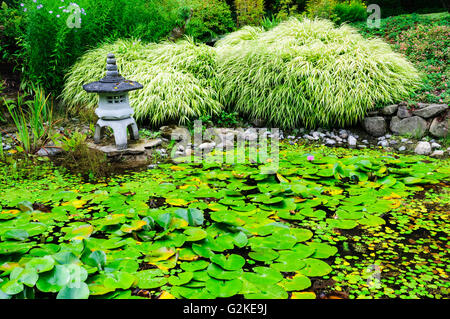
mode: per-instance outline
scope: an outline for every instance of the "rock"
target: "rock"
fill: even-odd
[[[242,138],[248,141],[256,141],[258,139],[258,135],[256,130],[252,128],[248,129],[242,134]],[[280,138],[282,138],[281,135]]]
[[[261,119],[257,118],[258,119],[253,119],[251,122],[251,124],[255,126],[256,127],[263,127],[265,125],[265,121]]]
[[[381,140],[383,141],[379,141],[377,145],[379,145],[383,147],[384,148],[389,146],[389,142],[386,140]]]
[[[402,105],[403,106],[399,106],[397,112],[397,117],[401,118],[399,119],[408,118],[412,116],[410,111],[407,107]]]
[[[431,104],[423,103],[419,103],[421,102],[417,103],[416,107],[417,109],[421,109],[426,107],[430,105]]]
[[[402,135],[409,135],[414,137],[419,138],[423,137],[427,130],[427,123],[423,118],[416,116],[405,118],[400,120],[398,117],[393,117],[391,121],[390,126],[391,131],[397,134]]]
[[[437,115],[448,109],[448,105],[446,104],[430,104],[430,105],[423,108],[419,109],[413,111],[413,114],[421,117],[427,119]]]
[[[332,146],[330,145],[335,145],[336,143],[336,141],[332,139],[328,138],[325,140],[325,145],[329,145]]]
[[[349,146],[353,146],[352,147],[356,146],[357,142],[356,138],[350,135],[348,138],[347,143],[348,141]]]
[[[392,145],[395,145],[399,142],[396,140],[391,140],[388,142]]]
[[[450,118],[448,118],[442,121],[439,121],[436,117],[431,123],[430,128],[430,132],[433,136],[438,137],[446,137],[448,133],[448,129],[450,122]]]
[[[366,144],[370,143],[367,141],[369,140],[362,140],[361,143]]]
[[[430,154],[432,150],[431,147],[431,143],[422,141],[418,143],[415,149],[415,153],[421,155],[428,155]]]
[[[158,165],[156,164],[150,164],[146,167],[149,169],[154,169],[158,167]]]
[[[169,139],[178,141],[182,140],[186,140],[190,138],[190,133],[187,129],[183,127],[173,126],[164,126],[160,128],[161,135]]]
[[[356,146],[360,149],[368,148],[367,147],[367,146],[362,144],[360,144]]]
[[[374,110],[370,111],[366,114],[368,114],[368,116],[375,116],[379,115],[379,110]]]
[[[235,146],[233,141],[229,140],[226,140],[216,146],[216,149],[223,150],[229,149],[233,149],[234,147]]]
[[[431,142],[431,146],[434,150],[435,149],[441,148],[441,145],[440,144],[435,142]]]
[[[158,146],[162,144],[162,139],[158,138],[156,139],[154,139],[150,140],[143,145],[143,147],[147,149],[149,148],[153,148]]]
[[[435,150],[430,156],[435,158],[439,158],[444,156],[444,151],[442,150]]]
[[[63,151],[62,148],[56,147],[43,147],[41,148],[40,148],[36,154],[36,155],[41,156],[53,156],[58,154],[62,152]]]
[[[398,105],[396,104],[392,105],[389,105],[385,107],[381,110],[381,113],[384,115],[393,115],[398,109]]]
[[[346,130],[342,129],[339,131],[339,136],[343,139],[347,139],[348,137],[348,132]]]
[[[208,143],[210,142],[206,142],[201,144],[198,146],[198,149],[203,150],[210,150],[214,148],[216,144],[214,142]]]
[[[377,117],[366,117],[364,120],[363,125],[367,133],[373,136],[381,136],[385,134],[386,132],[387,126],[385,121],[383,117],[379,116],[375,116]]]
[[[398,149],[398,151],[405,151],[406,149],[406,147],[404,146],[400,146]]]

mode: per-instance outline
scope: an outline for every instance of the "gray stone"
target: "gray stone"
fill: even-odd
[[[442,150],[435,150],[430,156],[435,158],[439,158],[444,156],[444,151]]]
[[[398,109],[398,105],[396,104],[392,105],[389,105],[385,107],[381,110],[381,113],[384,115],[393,115]]]
[[[189,139],[190,137],[190,133],[187,129],[183,127],[173,126],[164,126],[160,128],[161,135],[166,138],[177,141]]]
[[[154,139],[152,139],[148,141],[146,141],[143,145],[144,148],[147,149],[156,147],[162,144],[162,139],[158,138]]]
[[[206,142],[201,144],[198,147],[199,149],[204,150],[210,150],[215,147],[216,144],[213,142],[210,143]]]
[[[336,143],[336,141],[332,139],[328,138],[325,140],[325,145],[335,145]]]
[[[439,121],[436,117],[431,123],[430,128],[430,132],[433,136],[438,137],[446,137],[448,133],[448,129],[450,122],[450,118],[445,119],[444,121]]]
[[[347,141],[350,147],[351,146],[356,146],[357,142],[356,138],[352,136],[349,136]]]
[[[419,109],[413,111],[413,114],[421,117],[427,119],[437,115],[448,109],[448,105],[446,104],[430,104],[429,106]]]
[[[440,144],[435,142],[431,142],[431,146],[434,150],[435,149],[441,148],[441,145]]]
[[[36,154],[36,155],[41,156],[53,156],[58,154],[62,152],[63,151],[61,148],[57,147],[43,147],[41,148],[40,148]]]
[[[414,117],[405,118],[401,120],[397,117],[393,117],[391,121],[390,126],[391,131],[397,134],[402,135],[409,135],[414,137],[419,138],[423,137],[427,130],[427,123],[423,118],[416,116],[412,116]]]
[[[398,107],[397,115],[400,119],[407,118],[411,117],[412,116],[410,111],[406,106],[402,105]]]
[[[401,151],[405,151],[406,149],[406,147],[404,146],[400,146],[398,150]]]
[[[379,116],[375,116],[377,117],[366,117],[364,120],[363,125],[368,134],[369,134],[373,136],[381,136],[385,134],[386,132],[387,126],[385,121],[383,117]]]
[[[431,152],[432,151],[430,143],[422,141],[418,143],[415,149],[415,153],[421,155],[429,155]]]
[[[389,146],[389,142],[386,140],[382,140],[378,142],[377,145],[379,145],[383,147],[384,147],[384,148]]]

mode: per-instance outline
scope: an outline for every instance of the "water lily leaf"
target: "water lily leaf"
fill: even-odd
[[[121,226],[120,230],[125,233],[130,233],[141,229],[148,224],[147,223],[147,222],[143,220],[132,220],[131,224],[129,225],[126,224]]]
[[[69,283],[70,277],[70,272],[66,265],[56,265],[51,271],[43,273],[39,276],[36,286],[40,291],[45,292],[57,292]]]
[[[184,232],[185,235],[187,235],[186,240],[187,241],[199,241],[207,237],[207,232],[202,229],[193,227],[188,227]]]
[[[189,208],[187,209],[179,209],[175,211],[175,215],[187,221],[190,226],[200,226],[203,224],[204,220],[204,216],[202,211],[198,209],[193,208]]]
[[[167,278],[158,276],[155,275],[163,274],[161,272],[157,272],[151,269],[150,270],[146,270],[137,272],[135,275],[138,281],[137,286],[141,289],[152,289],[160,287],[166,284],[167,282]]]
[[[330,227],[334,228],[345,229],[352,229],[356,227],[358,225],[356,221],[352,220],[342,219],[331,219],[331,218],[326,220]]]
[[[19,203],[18,202],[18,207],[22,212],[33,211],[32,203],[29,201],[23,201]]]
[[[266,247],[278,250],[290,249],[294,246],[297,241],[296,237],[292,235],[284,233],[275,233],[271,235],[266,237],[253,237],[249,239],[249,243],[252,248],[262,247]]]
[[[315,258],[321,258],[325,259],[330,257],[336,254],[337,252],[337,248],[333,246],[323,243],[312,242],[308,244],[309,246],[315,249],[315,250],[314,254],[310,257]]]
[[[273,285],[271,286],[267,286],[265,289],[255,293],[252,293],[244,294],[245,299],[286,299],[288,298],[288,294],[283,288],[278,285]]]
[[[172,285],[174,286],[178,286],[186,284],[191,281],[191,280],[193,277],[193,272],[186,271],[181,273],[177,276],[171,276],[168,278],[168,282]]]
[[[206,243],[204,243],[199,244],[193,243],[192,246],[193,251],[200,256],[205,258],[209,258],[213,256],[214,254],[214,253],[210,247]]]
[[[100,250],[94,250],[90,254],[88,250],[86,255],[85,253],[81,258],[84,263],[88,265],[93,267],[97,267],[100,270],[102,270],[106,263],[106,253]]]
[[[305,267],[305,262],[301,260],[300,256],[295,252],[291,251],[279,251],[280,255],[270,267],[279,271],[284,272],[292,272],[297,271]]]
[[[198,261],[188,262],[183,262],[180,264],[180,268],[186,271],[193,272],[200,270],[206,269],[209,264],[209,262],[204,260],[196,260]]]
[[[290,232],[297,240],[297,242],[301,242],[305,241],[309,239],[313,236],[313,234],[310,230],[306,229],[298,228],[292,228],[290,231]]]
[[[160,248],[153,250],[149,251],[146,255],[145,260],[146,261],[150,263],[155,263],[159,261],[167,260],[168,259],[176,253],[176,249],[172,247],[160,247]]]
[[[170,205],[175,206],[186,206],[190,203],[184,199],[180,198],[166,198],[166,202]]]
[[[4,293],[8,295],[15,295],[23,291],[24,289],[24,285],[16,280],[8,280],[0,284],[0,290]]]
[[[273,285],[281,281],[283,277],[279,271],[268,267],[253,267],[253,272],[245,272],[242,277],[249,282],[253,284],[260,289],[264,289],[269,285]]]
[[[316,299],[316,296],[314,292],[292,292],[291,299]]]
[[[56,297],[56,299],[88,299],[89,295],[89,289],[87,284],[83,282],[82,282],[76,287],[69,287],[67,286],[62,288],[59,292]]]
[[[224,280],[229,280],[237,278],[241,276],[243,272],[242,269],[231,271],[229,271],[225,270],[213,263],[212,263],[208,266],[207,271],[208,275],[214,278]]]
[[[10,254],[14,253],[23,254],[27,252],[34,244],[32,243],[20,243],[16,242],[7,241],[3,242],[0,242],[0,255],[5,254]]]
[[[28,232],[26,230],[20,229],[12,229],[14,230],[9,230],[5,232],[2,236],[2,240],[6,240],[11,239],[15,240],[22,241],[26,240],[29,236]]]
[[[214,279],[210,279],[206,281],[206,289],[213,295],[217,297],[224,298],[228,298],[238,294],[242,287],[242,281],[238,279],[236,279],[224,281]]]
[[[359,219],[358,222],[359,223],[363,225],[373,226],[377,226],[382,225],[386,223],[384,219],[377,216],[374,216],[369,214],[365,214],[365,218]]]
[[[87,224],[81,224],[81,225],[77,223],[77,224],[71,227],[63,227],[61,230],[67,234],[64,237],[64,239],[69,240],[82,240],[87,238],[93,233],[94,229],[93,225]]]
[[[29,287],[33,287],[36,283],[38,279],[39,276],[37,272],[33,269],[28,269],[20,267],[15,267],[12,271],[10,275],[10,280],[17,280],[17,282],[24,284]]]
[[[103,282],[105,287],[112,289],[127,289],[131,287],[136,278],[131,274],[125,271],[114,271],[116,272],[107,273],[105,276],[104,282]]]
[[[312,247],[307,245],[301,244],[296,244],[292,250],[294,253],[295,251],[295,258],[304,259],[310,256],[315,252],[315,248]]]
[[[172,218],[172,215],[169,213],[165,213],[157,216],[155,220],[157,224],[163,228],[164,229],[168,229],[169,226]]]
[[[328,264],[321,260],[312,258],[308,258],[304,260],[306,266],[298,271],[305,276],[312,277],[317,277],[324,276],[331,272],[333,270],[332,269]]]
[[[286,279],[279,284],[287,291],[300,291],[308,288],[311,286],[311,282],[309,278],[303,275],[299,274],[297,274],[291,279]]]
[[[36,273],[40,273],[44,272],[49,271],[53,268],[55,264],[55,260],[50,256],[43,256],[45,257],[31,259],[26,265],[25,268],[36,272]]]
[[[232,254],[227,257],[223,255],[217,254],[210,258],[210,260],[223,268],[223,269],[228,270],[236,270],[240,269],[244,266],[245,262],[245,260],[242,256],[234,254]]]
[[[255,249],[249,253],[249,257],[255,260],[265,262],[269,262],[277,258],[278,258],[279,254],[274,250],[270,248],[264,247],[255,248]]]

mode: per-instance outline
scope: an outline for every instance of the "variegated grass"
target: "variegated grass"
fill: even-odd
[[[156,44],[130,40],[119,40],[112,44],[106,44],[85,54],[71,69],[67,75],[65,85],[61,96],[63,101],[72,113],[95,110],[97,103],[97,96],[93,94],[87,94],[82,88],[82,84],[99,80],[105,75],[105,61],[107,53],[115,53],[120,72],[125,77],[143,84],[144,88],[138,91],[130,92],[130,103],[137,119],[147,119],[154,125],[170,122],[186,123],[190,118],[197,118],[206,114],[215,114],[223,108],[218,101],[217,93],[213,87],[215,79],[216,65],[215,49],[202,44],[196,44],[192,39],[188,38],[175,44],[168,42]]]
[[[229,35],[217,43],[218,65],[218,90],[223,104],[253,118],[262,118],[274,125],[291,128],[301,124],[308,127],[323,126],[344,126],[354,124],[377,105],[395,102],[407,97],[418,85],[420,77],[414,66],[401,55],[392,51],[388,44],[378,39],[366,40],[351,27],[344,25],[337,28],[328,20],[291,19],[268,31],[248,27]]]

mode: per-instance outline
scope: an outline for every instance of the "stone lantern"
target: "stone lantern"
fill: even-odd
[[[95,112],[99,119],[95,125],[94,143],[100,143],[101,133],[104,127],[108,126],[113,130],[117,149],[120,150],[127,148],[127,129],[131,124],[131,138],[135,140],[139,139],[138,127],[133,117],[134,111],[130,106],[128,92],[133,90],[142,89],[143,87],[140,83],[125,79],[119,74],[114,54],[107,54],[106,76],[98,81],[83,85],[83,89],[89,93],[97,93],[99,96],[99,104]]]

